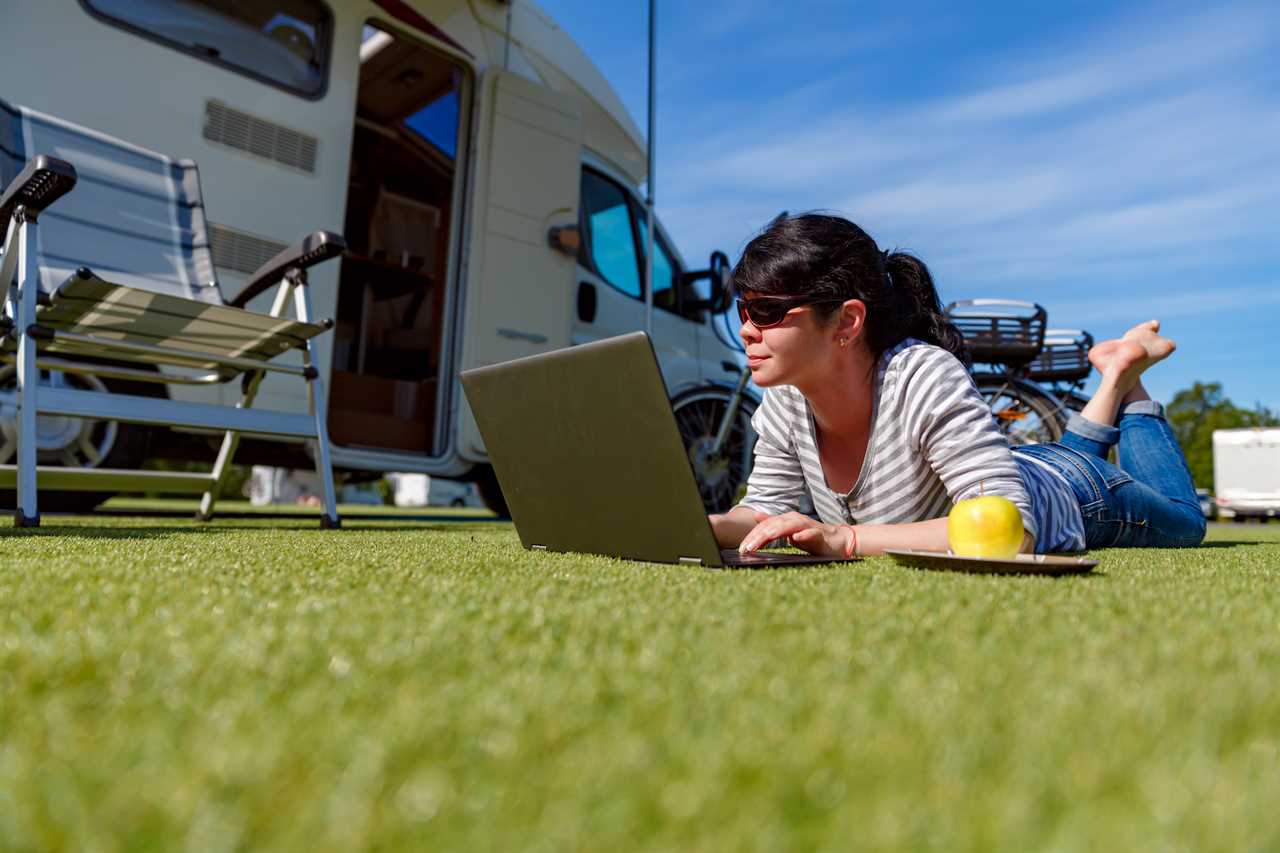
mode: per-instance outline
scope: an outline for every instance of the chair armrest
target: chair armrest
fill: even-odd
[[[71,164],[58,159],[42,155],[32,159],[5,189],[0,199],[0,228],[4,228],[18,206],[24,207],[33,219],[54,202],[73,188],[77,181],[76,171]]]
[[[315,231],[281,252],[261,266],[252,276],[240,292],[226,304],[242,309],[250,300],[279,282],[292,270],[301,271],[342,254],[346,249],[346,243],[342,236],[329,231]]]

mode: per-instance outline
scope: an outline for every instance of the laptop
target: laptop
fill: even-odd
[[[522,544],[526,549],[594,554],[634,560],[713,567],[761,567],[826,563],[836,559],[799,554],[757,553],[741,556],[735,549],[720,550],[706,515],[688,456],[678,431],[654,351],[646,333],[638,332],[462,372],[461,381]]]

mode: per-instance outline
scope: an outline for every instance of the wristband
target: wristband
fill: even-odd
[[[845,549],[845,559],[851,559],[857,548],[857,532],[855,526],[846,524],[847,525],[841,525],[850,531],[851,535],[849,543]]]

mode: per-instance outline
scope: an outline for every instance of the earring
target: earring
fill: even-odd
[[[848,339],[844,337],[840,337],[838,342],[842,348],[846,346],[848,342]]]

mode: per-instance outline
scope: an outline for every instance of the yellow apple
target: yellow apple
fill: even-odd
[[[948,517],[948,538],[951,549],[956,555],[995,558],[1011,558],[1019,552],[1024,536],[1022,517],[1015,504],[1003,497],[988,495],[960,501],[955,504]]]

